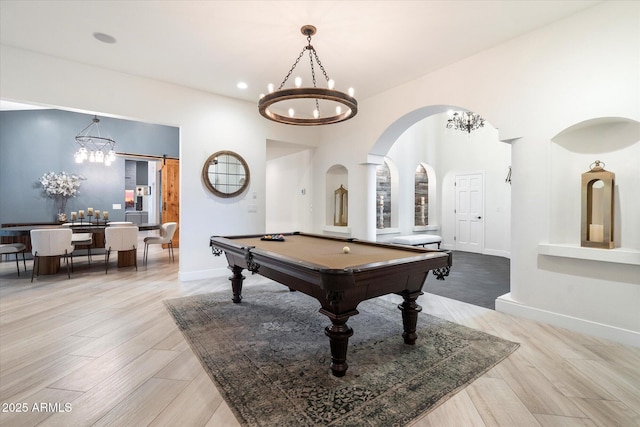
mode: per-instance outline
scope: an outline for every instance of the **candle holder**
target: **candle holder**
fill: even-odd
[[[615,174],[604,169],[605,163],[597,160],[590,165],[590,170],[582,174],[581,195],[581,246],[594,248],[611,249],[615,247],[614,236],[614,224]]]
[[[88,214],[87,212],[88,219],[88,223],[91,224],[93,215],[93,212],[89,212]]]
[[[348,226],[348,191],[341,185],[334,193],[334,226]]]

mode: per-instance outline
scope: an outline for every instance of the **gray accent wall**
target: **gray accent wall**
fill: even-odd
[[[108,211],[111,221],[124,221],[125,159],[119,156],[110,166],[88,163],[76,164],[73,156],[77,149],[74,136],[91,123],[93,115],[57,110],[30,110],[26,111],[0,111],[0,224],[10,223],[53,222],[57,211],[53,200],[42,196],[38,181],[43,174],[50,171],[74,173],[84,177],[78,197],[69,199],[66,209],[67,213],[90,207],[102,211]],[[139,155],[179,157],[179,128],[98,116],[100,123],[101,132],[108,133],[116,142],[115,151]],[[113,210],[113,204],[121,204],[121,210]]]

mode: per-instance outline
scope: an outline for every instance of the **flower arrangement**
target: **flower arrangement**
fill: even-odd
[[[65,210],[67,201],[69,198],[76,197],[79,193],[80,181],[84,179],[83,177],[75,174],[70,174],[64,171],[60,172],[61,173],[49,172],[45,173],[39,180],[39,182],[42,187],[44,196],[51,198],[60,203],[59,212],[63,214],[66,218]]]

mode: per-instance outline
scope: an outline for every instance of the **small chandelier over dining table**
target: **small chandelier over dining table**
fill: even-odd
[[[274,85],[269,83],[267,95],[261,93],[258,105],[260,114],[270,120],[284,124],[310,126],[338,123],[353,118],[357,113],[357,102],[353,95],[353,88],[348,88],[348,94],[334,89],[335,83],[328,75],[319,58],[315,49],[311,44],[311,38],[317,31],[313,25],[306,25],[301,28],[301,33],[307,37],[307,44],[302,50],[277,90],[274,90]],[[294,87],[284,87],[306,50],[309,52],[312,87],[302,87],[302,80],[299,76],[294,78]],[[316,87],[316,81],[314,60],[321,71],[327,83],[327,88]],[[280,111],[275,105],[279,103]]]
[[[446,126],[447,130],[453,128],[453,129],[465,131],[469,133],[474,130],[476,130],[484,126],[484,120],[479,114],[468,111],[457,111],[455,112],[450,110],[448,113],[449,117]]]
[[[76,163],[82,163],[86,160],[93,163],[102,163],[108,166],[114,161],[116,157],[114,149],[115,144],[115,140],[111,138],[108,134],[104,135],[101,133],[99,125],[100,121],[95,115],[91,123],[76,135],[75,140],[79,147],[78,151],[74,155]]]

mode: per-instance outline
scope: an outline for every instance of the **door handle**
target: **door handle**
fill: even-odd
[[[478,215],[477,219],[481,219],[483,217],[479,216]]]

